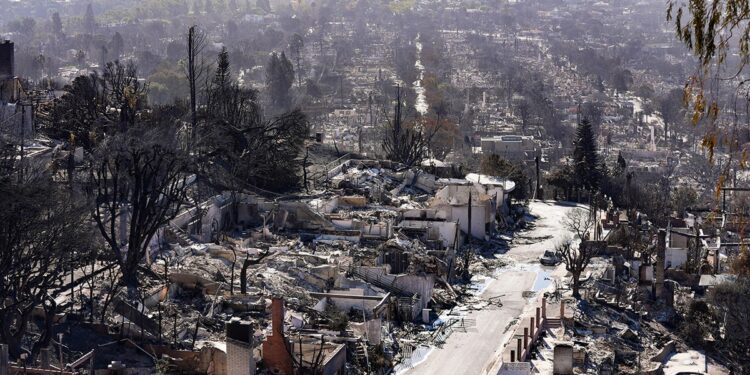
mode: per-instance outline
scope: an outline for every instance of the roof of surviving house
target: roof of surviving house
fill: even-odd
[[[503,188],[504,191],[509,192],[513,191],[516,185],[515,182],[495,176],[472,173],[466,175],[465,179],[470,182],[478,183],[482,185],[498,186]]]
[[[707,369],[706,356],[694,350],[690,350],[684,353],[677,353],[671,356],[668,361],[664,365],[664,375],[679,374],[707,374],[707,372],[703,372]]]
[[[436,193],[432,201],[431,207],[442,204],[447,204],[453,206],[460,206],[467,205],[469,201],[469,192],[472,191],[471,201],[475,204],[481,202],[491,201],[492,197],[480,191],[473,185],[448,185]]]
[[[699,282],[699,286],[715,286],[721,284],[725,282],[733,281],[736,277],[733,275],[719,274],[721,275],[702,275]]]
[[[426,159],[421,162],[421,166],[446,167],[448,166],[448,164],[440,160],[432,158],[433,159]]]
[[[695,233],[689,228],[677,228],[673,227],[669,229],[671,234],[672,234],[684,236],[689,237],[695,237]]]

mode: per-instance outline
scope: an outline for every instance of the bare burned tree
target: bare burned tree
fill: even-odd
[[[301,70],[301,54],[304,47],[304,40],[300,34],[296,33],[289,37],[289,46],[296,60],[296,64],[298,83],[298,87],[302,87],[301,78],[302,73]]]
[[[588,242],[585,241],[580,244],[578,248],[573,247],[573,243],[569,240],[565,240],[556,247],[556,250],[562,258],[568,272],[570,272],[572,276],[572,285],[573,297],[579,299],[580,295],[579,291],[580,287],[580,277],[582,273],[590,263],[591,259],[598,254],[598,248],[595,246],[590,246]]]
[[[269,255],[270,255],[270,251],[265,251],[257,257],[251,258],[247,253],[243,262],[240,273],[240,294],[247,294],[247,276],[249,268],[254,265],[260,264],[261,261]]]
[[[198,121],[197,106],[197,97],[198,91],[197,86],[200,79],[206,72],[206,65],[202,59],[202,53],[206,43],[206,35],[195,26],[191,26],[188,31],[188,56],[186,70],[186,74],[189,82],[190,100],[191,123],[193,133],[197,128]]]
[[[186,161],[174,143],[174,129],[160,124],[145,124],[126,133],[116,135],[102,145],[90,169],[90,193],[94,199],[93,217],[102,236],[120,268],[130,298],[136,298],[139,284],[137,274],[140,263],[147,254],[149,244],[157,231],[176,216],[187,200]]]
[[[105,269],[98,280],[101,284],[102,288],[103,298],[100,305],[99,318],[101,322],[105,321],[106,316],[108,309],[116,294],[121,278],[121,273],[119,269],[115,267],[111,267]]]
[[[322,365],[325,358],[324,350],[326,342],[325,335],[321,334],[316,337],[312,337],[313,341],[317,341],[318,348],[312,348],[311,359],[309,362],[305,361],[303,353],[305,352],[304,345],[305,343],[302,335],[297,335],[296,343],[292,338],[284,338],[284,346],[292,362],[292,368],[297,370],[294,372],[300,374],[309,372],[313,374],[317,374],[322,373]],[[293,347],[297,345],[297,350]]]
[[[236,266],[238,258],[237,255],[237,249],[235,245],[233,244],[228,244],[228,246],[232,252],[232,256],[233,255],[231,264],[230,269],[230,278],[229,282],[230,290],[230,295],[234,295],[235,275]]]
[[[426,156],[431,139],[439,129],[439,125],[428,131],[423,127],[416,124],[407,124],[403,112],[403,107],[402,92],[400,86],[396,87],[396,104],[394,110],[393,121],[389,120],[385,127],[385,131],[382,146],[387,158],[392,161],[401,163],[407,166],[413,166],[419,164]]]
[[[588,240],[591,234],[591,231],[594,227],[595,221],[590,211],[580,208],[575,208],[567,213],[563,221],[564,227],[572,232],[582,241]]]
[[[0,265],[0,341],[9,345],[11,357],[18,358],[22,349],[22,342],[34,341],[31,351],[32,358],[44,347],[48,345],[52,336],[53,316],[57,306],[53,296],[62,289],[62,279],[69,271],[80,250],[86,242],[85,229],[86,207],[72,196],[69,190],[54,184],[46,174],[26,174],[35,178],[18,181],[15,175],[5,173],[11,169],[4,169],[0,179]],[[41,307],[47,316],[38,327],[40,334],[35,337],[28,335],[32,322],[32,311]]]
[[[106,63],[102,73],[103,81],[103,94],[105,95],[108,106],[118,109],[119,115],[118,121],[122,130],[135,125],[137,111],[143,106],[148,87],[140,82],[138,78],[138,67],[131,61],[124,65],[118,61]]]

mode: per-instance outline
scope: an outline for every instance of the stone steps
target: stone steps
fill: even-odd
[[[196,244],[196,242],[182,230],[182,229],[171,223],[167,225],[167,230],[173,234],[177,238],[179,243],[184,246],[191,246]]]

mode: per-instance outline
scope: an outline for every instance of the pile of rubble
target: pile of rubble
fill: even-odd
[[[80,302],[75,305],[81,315],[104,312],[104,334],[116,340],[128,340],[146,357],[139,361],[122,360],[116,365],[136,369],[150,360],[183,370],[200,368],[211,374],[228,373],[238,358],[250,368],[290,374],[301,371],[337,371],[345,368],[350,373],[385,371],[402,362],[417,361],[426,346],[441,346],[452,332],[466,324],[466,311],[502,306],[500,301],[480,301],[476,296],[476,284],[463,279],[465,264],[470,274],[489,276],[504,263],[491,255],[504,249],[508,238],[497,229],[511,218],[508,197],[514,183],[497,179],[442,179],[422,171],[378,160],[344,160],[323,175],[318,183],[326,189],[303,197],[266,198],[252,194],[225,193],[208,199],[196,207],[185,210],[158,234],[141,281],[141,295],[137,300],[116,286],[106,284],[105,272],[80,295],[107,296],[108,301]]]

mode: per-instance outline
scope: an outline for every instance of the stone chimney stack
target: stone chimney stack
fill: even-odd
[[[252,322],[242,320],[235,317],[230,320],[226,325],[226,335],[227,361],[226,365],[227,375],[255,375],[256,363],[253,355],[254,343],[254,327]]]

